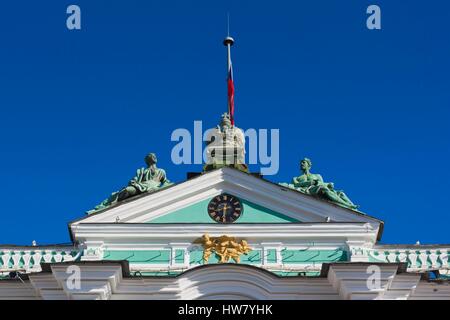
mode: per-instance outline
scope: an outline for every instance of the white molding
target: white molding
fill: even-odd
[[[41,275],[30,275],[31,283],[42,293],[41,297],[45,299],[183,299],[191,300],[196,299],[213,299],[224,296],[259,299],[338,299],[337,294],[325,278],[317,278],[311,279],[305,278],[277,277],[261,270],[245,267],[239,265],[219,264],[212,267],[194,269],[178,277],[160,278],[122,278],[120,265],[81,264],[81,289],[69,289],[65,284],[68,276],[65,272],[65,266],[51,266],[52,273]],[[43,279],[52,284],[46,286],[52,290],[46,289]]]
[[[211,236],[218,236],[226,234],[245,239],[254,243],[271,242],[269,241],[283,242],[283,245],[312,246],[319,246],[323,243],[330,244],[341,244],[345,245],[347,241],[365,241],[376,242],[378,229],[374,229],[372,225],[367,223],[333,223],[265,224],[251,224],[251,228],[248,224],[231,224],[227,225],[217,224],[123,224],[103,224],[86,223],[71,226],[75,239],[81,242],[101,243],[109,248],[115,244],[123,245],[127,243],[134,246],[139,243],[141,247],[146,247],[142,244],[157,244],[166,245],[174,241],[191,242],[208,232]]]

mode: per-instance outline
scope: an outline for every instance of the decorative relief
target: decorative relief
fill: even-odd
[[[205,233],[202,237],[194,241],[194,243],[200,243],[203,247],[203,259],[206,264],[213,253],[220,257],[219,263],[226,263],[230,261],[230,259],[234,260],[236,263],[240,263],[240,256],[244,254],[248,254],[251,250],[246,240],[242,240],[238,242],[235,237],[224,235],[217,237],[212,237]]]
[[[81,258],[81,260],[86,261],[95,261],[102,260],[104,255],[104,248],[102,247],[97,247],[95,248],[91,247],[83,250],[83,255]]]

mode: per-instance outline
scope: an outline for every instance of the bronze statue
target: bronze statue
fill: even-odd
[[[313,174],[309,172],[312,166],[311,160],[305,157],[300,163],[300,168],[303,174],[297,177],[293,177],[292,184],[281,184],[297,190],[303,193],[319,197],[328,200],[337,204],[344,207],[352,209],[356,209],[359,207],[353,203],[342,190],[334,190],[334,183],[325,183],[321,175],[319,174]]]
[[[157,159],[156,154],[150,153],[144,158],[147,168],[142,168],[138,169],[136,175],[129,182],[127,186],[119,191],[112,193],[110,197],[95,207],[94,210],[88,211],[88,214],[103,209],[123,200],[142,193],[156,190],[171,184],[167,178],[164,170],[156,167]]]

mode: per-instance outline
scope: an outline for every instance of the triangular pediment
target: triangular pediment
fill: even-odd
[[[118,221],[125,223],[215,223],[208,216],[206,209],[207,203],[215,196],[226,193],[236,196],[242,201],[246,211],[239,222],[259,223],[326,222],[365,222],[380,225],[381,221],[367,215],[343,208],[328,202],[323,201],[254,176],[231,168],[224,167],[156,192],[129,199],[121,204],[71,223],[71,225],[91,223],[114,223]]]

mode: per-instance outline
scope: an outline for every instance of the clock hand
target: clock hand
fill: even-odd
[[[227,207],[225,203],[222,209],[223,210],[222,221],[225,222],[226,220],[226,213]]]

